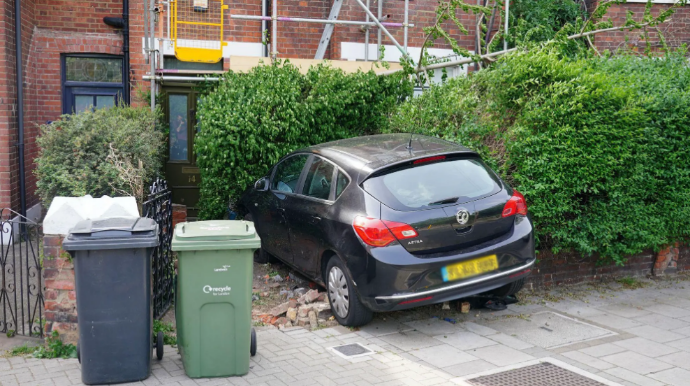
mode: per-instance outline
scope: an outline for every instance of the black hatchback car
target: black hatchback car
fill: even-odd
[[[265,262],[272,255],[327,288],[334,317],[343,325],[356,326],[368,323],[374,312],[389,311],[442,302],[491,291],[499,297],[519,292],[535,261],[533,228],[523,196],[505,183],[484,163],[477,153],[459,145],[432,137],[404,134],[390,134],[354,138],[327,143],[298,150],[284,157],[240,199],[240,209],[253,221],[263,243],[257,258]]]

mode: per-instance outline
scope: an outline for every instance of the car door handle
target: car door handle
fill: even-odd
[[[310,223],[315,224],[319,223],[321,220],[321,218],[317,216],[311,216],[310,221]]]

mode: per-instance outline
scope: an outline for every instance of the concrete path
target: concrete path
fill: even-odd
[[[690,385],[690,282],[682,277],[658,282],[644,282],[645,288],[628,289],[618,283],[596,286],[581,286],[530,296],[522,304],[510,306],[508,310],[499,312],[473,311],[469,314],[453,314],[456,324],[441,319],[447,315],[437,306],[412,311],[378,315],[374,322],[356,331],[341,327],[310,331],[300,328],[286,330],[260,329],[258,334],[259,352],[252,360],[249,375],[224,379],[188,379],[175,348],[167,347],[164,361],[155,361],[152,376],[141,384],[148,385],[414,385],[476,385],[476,377],[545,362],[590,379],[593,385],[636,385],[641,386]],[[16,358],[0,358],[0,385],[65,385],[80,384],[80,368],[76,360],[41,360]],[[372,352],[347,359],[335,351],[333,347],[357,342]],[[432,318],[436,312],[442,317]]]

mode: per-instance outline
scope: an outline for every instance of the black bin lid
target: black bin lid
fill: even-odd
[[[123,249],[154,247],[158,245],[158,224],[150,218],[130,217],[115,217],[102,219],[84,220],[77,223],[75,227],[70,230],[69,234],[63,242],[63,249],[67,251],[78,250],[90,250]]]

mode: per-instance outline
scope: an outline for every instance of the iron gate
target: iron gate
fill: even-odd
[[[2,208],[0,214],[0,333],[11,335],[38,336],[43,337],[43,321],[44,301],[43,294],[41,249],[42,243],[41,225],[34,222],[7,208]]]
[[[159,227],[159,245],[155,250],[152,257],[153,285],[153,301],[154,317],[159,318],[165,313],[171,304],[174,298],[174,269],[171,249],[172,231],[172,193],[168,186],[166,181],[159,178],[152,183],[149,189],[149,194],[146,201],[142,204],[142,212],[144,217],[150,218],[156,221]]]

